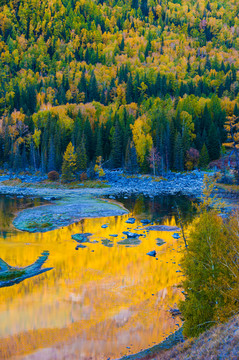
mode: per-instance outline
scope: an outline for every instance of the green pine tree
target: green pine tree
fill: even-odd
[[[85,147],[84,138],[82,138],[80,145],[77,147],[76,152],[76,166],[77,172],[82,171],[86,171],[87,169],[87,156]]]
[[[118,168],[122,166],[122,139],[121,135],[120,126],[118,121],[117,119],[115,126],[112,142],[112,156],[113,166],[114,168]]]
[[[209,157],[207,148],[205,144],[206,143],[204,143],[200,153],[199,162],[199,167],[203,169],[206,168],[209,162]]]
[[[220,136],[218,132],[218,130],[213,122],[212,123],[210,127],[208,138],[208,149],[210,161],[212,161],[218,159],[220,156],[220,142],[219,140]]]

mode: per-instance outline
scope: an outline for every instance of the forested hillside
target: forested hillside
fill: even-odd
[[[216,0],[212,1],[196,0],[105,0],[0,0],[0,167],[7,169],[22,170],[61,171],[63,156],[69,143],[73,144],[76,155],[76,171],[84,170],[101,155],[105,165],[115,169],[124,166],[130,173],[139,170],[145,173],[149,172],[153,161],[157,174],[171,169],[178,170],[191,169],[198,164],[203,167],[220,156],[226,138],[224,124],[228,115],[239,115],[239,0]]]

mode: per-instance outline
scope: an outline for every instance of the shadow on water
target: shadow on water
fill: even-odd
[[[197,203],[197,200],[181,195],[173,195],[149,197],[142,195],[134,195],[128,198],[120,196],[116,197],[116,200],[123,204],[125,207],[139,219],[144,219],[146,218],[155,223],[162,223],[166,219],[170,219],[175,218],[177,224],[178,222],[178,215],[177,206],[179,211],[182,216],[184,224],[186,225],[192,222],[196,212],[195,206],[192,204]]]
[[[48,202],[42,199],[38,198],[33,198],[20,196],[0,195],[0,235],[3,239],[7,238],[10,233],[14,233],[17,230],[13,227],[12,222],[17,212],[27,208],[38,206],[48,203]]]

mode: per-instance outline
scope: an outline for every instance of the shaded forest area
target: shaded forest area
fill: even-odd
[[[78,174],[97,161],[109,168],[125,167],[128,172],[136,172],[161,174],[170,169],[180,171],[197,167],[205,168],[209,162],[218,159],[223,151],[227,136],[224,126],[227,116],[239,116],[239,6],[238,1],[168,0],[105,0],[15,0],[5,1],[1,0],[0,8],[0,167],[20,171],[26,170],[48,172],[54,170],[61,172],[64,155],[69,144],[74,155],[74,171]]]

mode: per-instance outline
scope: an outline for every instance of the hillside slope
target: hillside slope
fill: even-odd
[[[228,115],[239,115],[238,97],[239,89],[238,75],[239,63],[239,9],[237,0],[226,1],[182,0],[104,0],[1,0],[0,8],[0,167],[22,170],[60,171],[64,153],[68,144],[72,142],[79,159],[83,157],[88,161],[78,163],[78,170],[83,171],[101,155],[108,166],[114,168],[126,166],[129,171],[150,172],[150,153],[157,160],[152,167],[157,174],[172,169],[180,171],[192,168],[199,164],[202,168],[220,156],[221,145],[226,139],[224,124]]]
[[[216,360],[221,359],[234,360],[238,360],[239,356],[239,317],[238,315],[230,319],[227,323],[216,326],[207,331],[197,338],[195,339],[188,339],[183,343],[176,346],[168,351],[157,354],[153,354],[145,357],[143,360],[170,360],[174,359],[181,360],[191,360],[195,359],[200,360]]]

